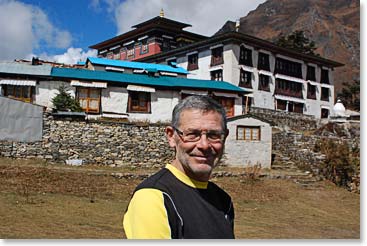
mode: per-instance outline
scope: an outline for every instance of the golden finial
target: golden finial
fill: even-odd
[[[162,7],[161,9],[160,13],[160,17],[164,18],[162,17],[164,17],[164,12]]]

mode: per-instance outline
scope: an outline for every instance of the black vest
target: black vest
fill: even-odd
[[[224,191],[212,182],[208,182],[207,189],[194,188],[185,184],[175,177],[169,170],[164,168],[138,185],[135,191],[146,188],[153,188],[162,191],[164,198],[164,204],[166,209],[171,230],[171,237],[174,239],[182,238],[191,239],[234,239],[234,234],[233,228],[234,220],[234,208],[230,196]]]

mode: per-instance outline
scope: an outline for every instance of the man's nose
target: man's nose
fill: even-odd
[[[210,147],[210,143],[207,137],[206,133],[202,133],[201,136],[201,137],[198,143],[197,142],[197,147],[203,149],[208,149]]]

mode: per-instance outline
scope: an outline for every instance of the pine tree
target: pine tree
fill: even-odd
[[[337,94],[337,98],[341,99],[341,100],[346,107],[353,110],[360,111],[360,80],[354,80],[353,83],[348,83],[344,82],[343,85],[345,87],[343,87],[341,92]]]
[[[285,48],[289,48],[305,54],[318,55],[314,53],[314,52],[317,48],[314,41],[312,41],[307,38],[302,30],[298,30],[294,31],[290,34],[286,36],[283,35],[279,37],[277,41],[276,42],[277,45]]]
[[[67,92],[66,87],[65,85],[61,85],[58,89],[58,93],[59,92],[52,100],[55,110],[60,111],[82,112],[82,109],[78,101],[76,100]]]

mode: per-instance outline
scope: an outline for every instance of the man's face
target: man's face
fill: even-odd
[[[220,114],[214,111],[204,112],[200,110],[190,109],[181,112],[178,130],[184,133],[197,132],[204,132],[198,140],[193,142],[185,141],[184,137],[171,127],[167,127],[166,132],[170,146],[176,148],[176,158],[173,164],[177,168],[185,173],[189,177],[199,181],[207,181],[210,177],[212,171],[220,159],[223,153],[225,137],[227,136],[227,132],[224,132],[224,138],[220,141],[212,141],[211,137],[208,138],[206,132],[223,132],[222,125],[222,118]]]

